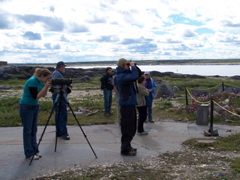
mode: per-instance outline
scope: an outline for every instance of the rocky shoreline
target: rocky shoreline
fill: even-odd
[[[53,67],[39,66],[32,66],[20,65],[18,66],[4,66],[0,67],[0,80],[18,79],[25,80],[26,80],[33,75],[35,68],[39,67],[40,68],[48,68],[51,72],[55,71]],[[77,78],[78,81],[87,81],[92,77],[102,76],[103,73],[105,73],[105,68],[92,68],[88,69],[78,68],[66,68],[65,77],[68,78]],[[162,77],[168,76],[172,78],[190,78],[195,79],[193,78],[199,79],[199,78],[203,79],[207,77],[203,76],[194,74],[191,75],[187,74],[180,74],[171,72],[167,72],[151,71],[151,75],[153,76]],[[233,76],[229,78],[237,79],[240,79],[240,76]],[[222,76],[211,76],[217,78]]]

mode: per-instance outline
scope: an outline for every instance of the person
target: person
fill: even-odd
[[[153,99],[155,98],[155,94],[154,93],[157,88],[157,86],[154,81],[150,76],[150,72],[145,70],[144,75],[146,79],[145,87],[149,90],[149,95],[146,99],[147,103],[146,101],[147,107],[147,117],[149,122],[154,123],[154,121],[152,117],[152,109]]]
[[[51,84],[51,80],[50,79],[51,73],[48,69],[36,68],[33,76],[27,80],[25,84],[23,89],[23,93],[19,103],[19,114],[22,121],[23,129],[23,139],[24,153],[26,158],[33,158],[33,160],[38,160],[41,156],[38,149],[37,140],[37,125],[38,121],[39,105],[39,99],[46,96],[49,88]]]
[[[148,135],[148,132],[144,131],[144,129],[143,125],[147,117],[147,109],[145,97],[149,96],[149,90],[144,87],[146,81],[144,76],[141,76],[138,80],[138,86],[137,84],[138,89],[137,98],[137,103],[138,103],[136,107],[137,107],[138,113],[138,126],[137,130],[139,135]]]
[[[107,67],[105,71],[107,72],[100,78],[101,84],[101,89],[103,90],[104,100],[104,116],[108,116],[112,115],[111,110],[112,98],[113,82],[113,72],[111,67]]]
[[[118,60],[116,71],[117,73],[116,79],[117,83],[117,87],[119,94],[119,102],[121,117],[121,155],[131,156],[135,156],[137,152],[137,149],[131,146],[131,142],[136,133],[136,109],[135,107],[137,103],[135,86],[134,82],[139,78],[139,74],[141,74],[140,69],[135,66],[135,63],[124,58],[122,58]]]
[[[56,136],[59,137],[60,137],[65,140],[70,140],[70,137],[68,133],[67,126],[68,115],[67,112],[67,103],[65,98],[68,97],[67,96],[71,91],[72,86],[64,84],[65,85],[52,85],[51,89],[52,95],[52,99],[55,106],[55,104],[57,99],[60,95],[60,93],[63,93],[63,96],[64,98],[60,99],[58,104],[56,105],[54,109],[55,111],[55,118],[56,132]],[[64,77],[63,73],[65,73],[65,69],[66,65],[63,61],[59,61],[56,65],[56,69],[52,74],[52,78],[53,82],[55,79],[64,79]]]

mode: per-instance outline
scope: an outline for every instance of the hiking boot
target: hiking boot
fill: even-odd
[[[136,151],[135,151],[131,149],[132,150],[121,152],[121,155],[128,156],[136,156]]]
[[[109,113],[105,113],[104,116],[107,117],[111,116],[111,114]]]
[[[156,121],[152,120],[149,120],[150,123],[154,123]]]
[[[138,148],[131,148],[130,151],[135,151],[136,153],[137,149]]]
[[[139,132],[138,135],[148,135],[148,132],[144,131],[143,132]]]

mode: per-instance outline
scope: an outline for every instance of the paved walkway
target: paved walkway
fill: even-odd
[[[147,157],[157,155],[168,151],[172,152],[180,148],[182,142],[190,138],[205,137],[203,134],[203,130],[208,130],[210,126],[199,126],[194,123],[162,122],[157,122],[153,123],[145,123],[145,129],[149,132],[149,136],[142,136],[136,135],[132,142],[133,147],[138,148],[137,156],[132,157],[120,156],[120,141],[121,135],[119,125],[105,125],[81,126],[88,139],[97,157],[96,158],[81,130],[78,126],[72,126],[68,127],[71,139],[69,142],[58,138],[56,152],[54,152],[55,146],[55,130],[53,126],[48,126],[41,142],[39,148],[43,157],[39,160],[33,160],[32,164],[28,165],[30,161],[25,159],[23,152],[22,131],[22,127],[18,127],[0,128],[0,179],[7,180],[23,180],[32,178],[76,167],[101,164],[109,164],[121,162],[134,162]],[[214,125],[214,130],[217,128],[220,136],[226,136],[240,131],[239,126]],[[40,137],[43,131],[44,127],[38,127],[38,137]]]

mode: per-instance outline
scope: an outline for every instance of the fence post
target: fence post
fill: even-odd
[[[224,91],[224,82],[222,82],[222,91]]]
[[[188,103],[187,90],[185,86],[185,94],[186,106],[188,106]]]
[[[210,126],[209,131],[213,137],[213,113],[214,105],[212,97],[211,99],[211,103],[210,108],[211,106],[210,111]]]

